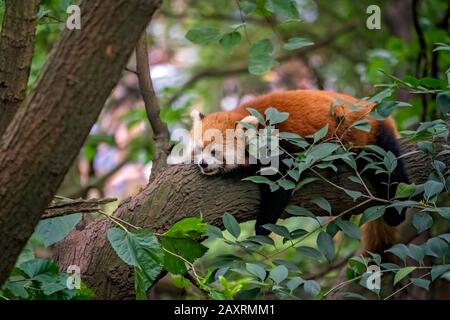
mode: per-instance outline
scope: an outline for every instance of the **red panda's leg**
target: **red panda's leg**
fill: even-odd
[[[268,185],[262,184],[260,186],[260,193],[261,199],[259,211],[256,215],[256,220],[255,229],[256,235],[266,235],[270,234],[270,231],[264,228],[263,225],[268,224],[275,224],[283,212],[289,201],[291,197],[291,191],[288,191],[281,188],[276,191],[272,192],[271,191]]]
[[[405,183],[409,183],[409,181],[405,166],[404,160],[400,158],[401,154],[400,146],[397,140],[394,129],[390,126],[389,122],[385,122],[379,121],[377,125],[376,140],[375,144],[388,152],[389,151],[393,153],[397,158],[397,165],[390,178],[391,187],[389,189],[389,194],[387,194],[387,190],[388,176],[385,174],[380,174],[376,175],[372,172],[374,181],[379,181],[376,186],[376,192],[380,197],[392,199],[395,195],[397,185],[401,182]],[[405,214],[406,208],[399,212],[398,213],[397,209],[392,207],[393,208],[387,208],[384,215],[384,219],[387,224],[391,226],[397,226],[405,220]]]

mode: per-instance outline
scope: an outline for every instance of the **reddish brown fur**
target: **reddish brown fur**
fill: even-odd
[[[328,138],[335,132],[345,144],[351,144],[355,146],[362,146],[376,143],[377,126],[381,123],[391,128],[393,133],[397,135],[394,121],[389,118],[379,122],[369,115],[374,105],[347,95],[333,92],[312,90],[298,90],[296,91],[277,92],[258,97],[229,112],[218,112],[207,115],[202,121],[202,131],[214,128],[223,132],[227,129],[233,129],[238,121],[249,115],[247,108],[257,109],[262,115],[268,107],[275,107],[279,112],[289,112],[289,118],[277,126],[280,131],[295,133],[305,137],[314,133],[328,124]],[[388,227],[381,219],[367,224],[363,229],[364,250],[378,252],[392,244],[396,238],[396,228]],[[371,131],[367,132],[350,127],[354,122],[363,119],[367,119],[371,126]],[[346,120],[339,125],[337,117],[344,116]],[[354,110],[349,107],[350,104],[359,106],[359,110]],[[334,116],[330,115],[333,102],[335,106],[334,111]],[[204,141],[206,146],[210,141]]]

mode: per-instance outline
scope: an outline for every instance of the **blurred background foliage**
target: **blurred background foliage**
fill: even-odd
[[[161,116],[171,131],[177,128],[190,128],[189,111],[193,107],[207,112],[232,109],[253,96],[275,90],[315,88],[342,92],[359,97],[368,97],[381,90],[376,85],[391,82],[386,73],[401,78],[409,76],[411,81],[419,81],[430,90],[447,86],[450,75],[450,54],[444,51],[432,51],[436,43],[450,43],[447,0],[420,0],[417,10],[427,56],[425,62],[420,60],[421,48],[411,9],[412,1],[335,0],[295,0],[297,15],[289,7],[274,14],[267,9],[266,0],[249,1],[245,0],[174,0],[164,2],[148,29],[149,53],[153,83],[161,104]],[[135,62],[132,56],[119,84],[113,91],[77,159],[70,170],[57,195],[71,198],[99,196],[125,198],[134,194],[147,183],[151,168],[151,161],[154,148],[151,129],[148,124],[135,73]],[[29,88],[33,87],[43,66],[57,39],[67,17],[66,9],[74,0],[42,0],[39,16]],[[434,100],[423,101],[420,97],[400,89],[392,99],[408,102],[413,106],[396,111],[394,117],[400,130],[415,128],[419,122],[433,120],[439,115]],[[191,296],[182,280],[176,277],[170,281],[183,288],[172,291],[160,283],[152,294],[157,298]],[[367,7],[375,3],[381,7],[381,30],[370,30],[366,27]],[[252,60],[262,52],[252,52],[256,43],[267,38],[273,47],[260,63],[258,70],[249,70]],[[226,253],[229,248],[221,242],[206,243],[211,249],[198,264],[208,266],[219,253]],[[284,258],[319,276],[324,267],[305,259],[298,262],[295,256]],[[339,246],[339,257],[346,257],[353,254],[358,246],[357,241],[345,239]],[[46,258],[51,255],[45,250],[43,240],[37,236],[32,241],[35,257]],[[243,226],[243,232],[253,232],[252,222]],[[0,0],[0,21],[3,17],[4,3]],[[193,30],[203,30],[209,28],[206,33],[192,34]],[[337,271],[326,274],[332,278],[336,276]],[[111,212],[117,204],[113,204],[107,211]],[[302,38],[292,42],[288,41],[292,38]]]

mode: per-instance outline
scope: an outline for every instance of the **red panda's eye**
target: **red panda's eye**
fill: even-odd
[[[214,148],[211,152],[211,154],[214,158],[216,154],[216,150]]]

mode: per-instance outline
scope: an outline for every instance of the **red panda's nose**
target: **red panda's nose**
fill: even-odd
[[[204,160],[201,160],[199,164],[200,167],[205,169],[206,168],[208,167],[207,161],[206,163]]]

